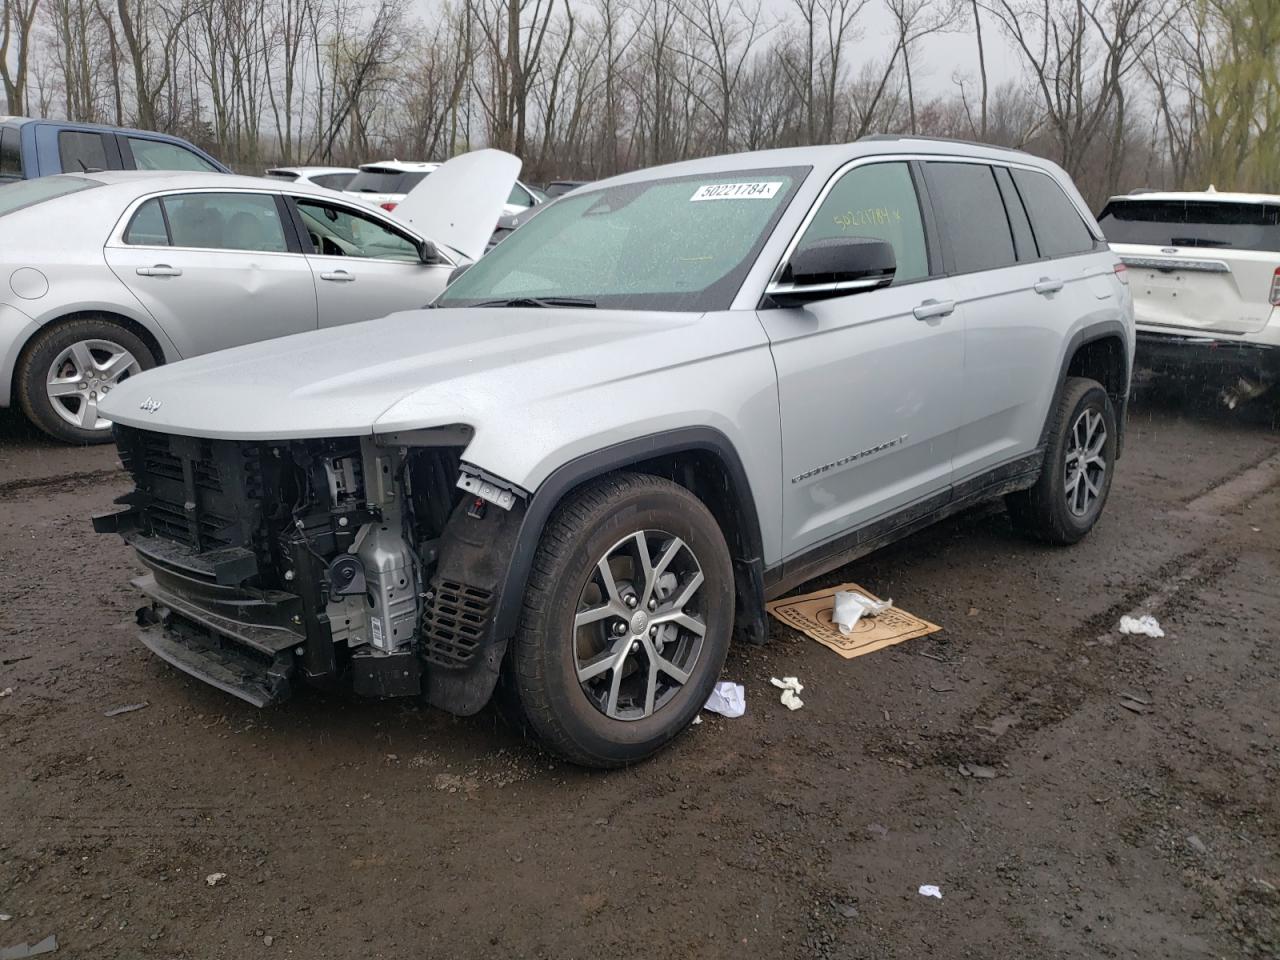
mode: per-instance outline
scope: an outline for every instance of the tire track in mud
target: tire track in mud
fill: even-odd
[[[109,468],[100,470],[76,472],[48,477],[29,478],[0,483],[0,502],[21,500],[34,493],[42,497],[64,493],[73,492],[83,485],[122,481],[128,477],[127,472],[121,468]]]

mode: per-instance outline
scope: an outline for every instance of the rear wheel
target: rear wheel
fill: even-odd
[[[1044,462],[1037,483],[1027,490],[1009,495],[1007,503],[1011,518],[1019,529],[1046,542],[1065,545],[1076,543],[1090,531],[1101,514],[1109,493],[1115,459],[1117,428],[1113,406],[1104,388],[1098,382],[1085,378],[1069,378],[1053,414]]]
[[[16,376],[18,399],[28,418],[45,433],[67,442],[85,444],[108,442],[111,438],[111,423],[98,413],[98,402],[125,379],[156,365],[156,360],[149,348],[138,336],[118,323],[107,319],[79,319],[53,325],[38,334],[23,354]]]
[[[649,757],[682,731],[697,715],[720,673],[728,648],[734,608],[732,566],[723,535],[707,508],[687,490],[662,478],[640,475],[617,475],[586,486],[558,508],[544,532],[526,594],[522,620],[510,654],[505,681],[508,714],[513,707],[525,726],[545,747],[574,762],[595,767],[619,766]]]

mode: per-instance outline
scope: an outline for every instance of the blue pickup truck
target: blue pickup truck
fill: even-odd
[[[208,154],[181,138],[154,132],[92,124],[19,117],[0,117],[0,183],[55,174],[123,169],[213,171],[229,173],[229,169]]]

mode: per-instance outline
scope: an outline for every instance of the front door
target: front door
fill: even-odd
[[[948,493],[956,434],[961,422],[960,400],[963,369],[963,324],[950,281],[942,276],[936,252],[931,256],[913,171],[906,161],[885,161],[857,165],[839,178],[825,195],[798,245],[837,236],[869,237],[892,243],[898,265],[892,286],[793,308],[760,310],[759,315],[770,338],[777,371],[783,442],[783,558],[827,543],[910,504]]]
[[[316,298],[309,265],[298,249],[290,250],[281,218],[282,201],[269,192],[191,192],[151,198],[138,207],[119,237],[109,242],[104,255],[113,272],[155,318],[185,358],[233,346],[316,329]]]
[[[422,264],[416,238],[379,218],[339,203],[301,195],[293,198],[309,243],[307,258],[313,271],[321,328],[378,318],[398,311],[425,307],[443,290],[453,267],[446,264]]]

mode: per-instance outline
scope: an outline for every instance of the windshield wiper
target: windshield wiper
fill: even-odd
[[[597,306],[596,301],[587,298],[554,296],[546,297],[533,297],[523,296],[479,302],[469,306],[474,307],[560,307],[593,308]]]

